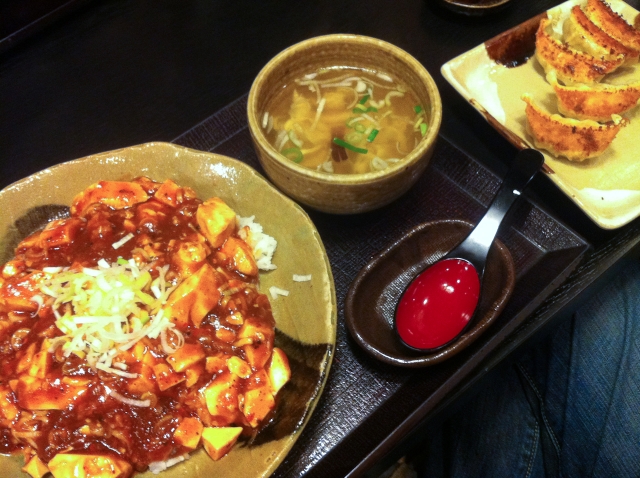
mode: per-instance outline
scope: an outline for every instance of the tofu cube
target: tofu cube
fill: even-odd
[[[227,368],[226,364],[227,360],[226,355],[221,354],[213,356],[208,356],[206,359],[205,364],[206,371],[209,373],[216,374],[221,372]]]
[[[202,363],[198,363],[186,369],[184,372],[186,376],[186,386],[191,387],[196,384],[198,380],[203,373],[205,369],[204,365]]]
[[[242,431],[242,427],[207,427],[203,429],[202,438],[204,445],[206,451],[213,460],[218,460],[228,453],[235,444]]]
[[[260,423],[275,407],[275,401],[274,397],[270,391],[268,385],[245,392],[242,411],[250,425],[255,429]]]
[[[28,371],[29,375],[37,378],[44,379],[51,367],[52,359],[52,355],[46,350],[41,350],[40,352],[36,353],[31,361]]]
[[[206,388],[203,393],[208,410],[218,424],[225,425],[231,424],[236,418],[238,414],[238,387],[240,379],[235,375],[225,371],[218,375]]]
[[[258,274],[258,268],[251,247],[243,241],[234,237],[229,237],[225,242],[221,249],[221,252],[232,259],[233,266],[235,270],[245,275],[254,276]]]
[[[0,424],[7,428],[10,428],[10,424],[19,416],[19,411],[16,405],[12,396],[12,390],[4,386],[0,385],[0,419]]]
[[[27,371],[31,366],[34,357],[36,353],[37,346],[36,343],[31,343],[27,349],[24,354],[20,359],[16,367],[16,372],[21,373]]]
[[[158,189],[153,196],[164,204],[172,207],[176,207],[183,203],[184,199],[196,197],[195,191],[187,187],[183,188],[179,186],[173,181],[171,179],[167,179]]]
[[[182,372],[191,366],[204,359],[205,357],[205,352],[203,346],[199,343],[188,343],[190,344],[185,344],[175,352],[169,355],[166,360],[172,367],[175,372]]]
[[[216,248],[220,247],[231,234],[235,231],[236,225],[236,214],[222,199],[215,197],[209,199],[200,205],[196,213],[196,219],[203,235],[205,236],[212,247]]]
[[[281,388],[290,380],[291,372],[288,359],[284,351],[276,347],[273,350],[271,360],[267,368],[272,394],[276,395]]]
[[[153,370],[156,378],[156,382],[160,390],[164,391],[172,387],[185,380],[186,380],[186,375],[174,372],[168,365],[163,363],[159,363],[153,367]]]
[[[251,339],[251,343],[242,347],[245,353],[246,360],[253,369],[257,369],[264,368],[272,353],[274,337],[274,332],[267,324],[263,324],[256,319],[249,317],[244,322],[237,335],[238,342],[247,339]]]
[[[34,455],[25,465],[21,470],[27,473],[33,478],[41,478],[49,472],[48,468],[38,457]]]
[[[174,433],[174,438],[177,443],[187,448],[194,449],[199,445],[203,430],[203,423],[197,418],[188,417],[183,419],[180,422]]]
[[[139,365],[138,375],[136,378],[128,380],[127,385],[128,391],[134,395],[140,396],[148,392],[155,392],[156,385],[156,381],[153,380],[154,371],[151,367],[143,363]]]
[[[227,361],[227,367],[232,374],[236,375],[241,378],[249,378],[252,372],[251,368],[245,361],[240,358],[236,356],[231,356]]]
[[[166,314],[168,313],[173,322],[180,328],[186,327],[190,320],[195,325],[199,327],[202,321],[207,314],[217,303],[221,295],[218,289],[218,282],[213,267],[205,263],[196,273],[190,276],[179,285],[170,295],[164,308]]]
[[[112,456],[96,455],[73,454],[59,453],[52,458],[47,465],[54,478],[128,478],[132,472],[132,466],[124,460]]]
[[[71,216],[83,216],[91,204],[101,203],[106,205],[115,209],[122,209],[133,206],[138,203],[145,202],[149,196],[142,186],[138,183],[121,181],[101,181],[90,186],[73,199],[71,207]]]
[[[171,257],[172,264],[176,267],[182,277],[185,277],[196,272],[204,263],[207,257],[210,252],[208,247],[203,243],[192,241],[180,243]]]
[[[16,389],[16,394],[19,406],[28,410],[63,410],[80,396],[87,392],[86,386],[78,386],[62,381],[59,385],[53,386],[46,381],[24,374],[20,376]]]

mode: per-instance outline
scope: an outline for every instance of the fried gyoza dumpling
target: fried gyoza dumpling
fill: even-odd
[[[579,84],[566,86],[558,83],[553,74],[548,74],[547,79],[554,89],[557,96],[557,106],[560,113],[568,117],[580,120],[587,119],[600,122],[607,122],[612,120],[612,115],[621,115],[629,111],[637,105],[640,98],[640,82],[627,85],[619,85],[601,84],[589,85]]]
[[[549,32],[551,24],[549,19],[542,19],[536,34],[536,57],[547,74],[554,69],[559,80],[566,84],[580,83],[591,84],[598,82],[607,74],[612,72],[624,63],[624,56],[620,55],[613,60],[601,59],[580,51],[571,48],[552,36]]]
[[[572,8],[570,15],[563,24],[563,33],[564,39],[571,47],[582,51],[598,58],[613,60],[617,60],[618,56],[623,55],[625,59],[623,64],[628,65],[637,63],[640,52],[627,47],[609,35],[590,20],[578,5]]]
[[[588,0],[584,10],[587,17],[600,28],[605,31],[611,36],[629,48],[640,51],[640,32],[632,26],[621,16],[612,10],[610,6],[603,0]]]
[[[522,99],[527,103],[525,111],[528,125],[528,132],[533,137],[535,146],[548,151],[556,157],[565,157],[572,161],[582,161],[602,154],[610,144],[626,121],[620,117],[616,117],[614,121],[602,124],[589,120],[578,120],[565,118],[557,114],[551,114],[542,110],[539,106],[535,104],[529,95],[523,95]]]

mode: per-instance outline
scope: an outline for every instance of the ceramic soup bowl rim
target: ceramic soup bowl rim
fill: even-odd
[[[415,163],[419,162],[436,140],[439,132],[442,116],[442,107],[440,94],[434,79],[420,62],[404,50],[386,41],[367,36],[354,34],[330,34],[310,38],[295,44],[282,51],[270,60],[259,73],[253,83],[249,93],[247,111],[250,130],[255,139],[260,145],[277,163],[313,180],[333,184],[361,184],[374,183],[382,177],[388,178],[400,174]],[[348,174],[337,174],[313,170],[297,164],[281,155],[264,135],[257,106],[259,97],[262,93],[265,80],[281,67],[282,63],[310,46],[337,43],[342,42],[361,45],[369,45],[375,49],[384,51],[406,63],[412,71],[425,85],[428,92],[430,106],[428,110],[429,126],[427,132],[412,151],[403,157],[401,161],[380,171]],[[401,77],[402,82],[407,80]]]

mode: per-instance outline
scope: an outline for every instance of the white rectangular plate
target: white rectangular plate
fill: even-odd
[[[566,194],[600,227],[610,229],[621,227],[640,215],[640,115],[637,107],[624,116],[631,121],[619,133],[609,148],[601,156],[580,162],[571,162],[563,158],[556,158],[546,151],[541,151],[545,156],[545,171],[553,182]],[[487,42],[447,62],[441,70],[446,80],[486,118],[491,124],[517,147],[533,147],[533,141],[526,130],[525,104],[520,97],[527,92],[540,104],[552,113],[557,113],[555,95],[550,84],[546,81],[544,71],[534,56],[524,63],[514,67],[508,67],[498,63],[489,56],[486,46]],[[640,81],[640,65],[635,65],[606,77],[603,81],[618,84]],[[574,5],[583,4],[584,0],[570,0],[545,12],[551,19],[558,18],[559,27]],[[609,0],[610,6],[632,24],[639,12],[620,0]],[[510,30],[501,36],[518,35],[531,28],[531,20]]]

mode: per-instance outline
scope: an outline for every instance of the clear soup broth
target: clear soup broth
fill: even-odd
[[[418,102],[416,94],[396,79],[386,73],[354,68],[337,67],[322,69],[305,75],[286,85],[267,107],[262,118],[262,126],[268,140],[283,156],[307,168],[328,173],[354,174],[382,170],[399,161],[413,150],[428,130],[427,106]]]

